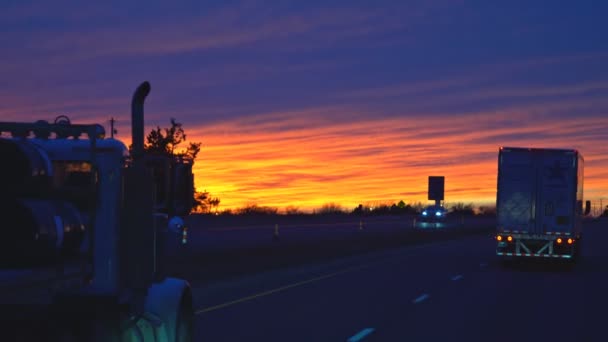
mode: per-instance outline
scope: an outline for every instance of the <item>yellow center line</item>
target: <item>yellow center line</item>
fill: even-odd
[[[195,314],[196,315],[213,311],[230,306],[273,294],[287,290],[293,288],[315,282],[325,279],[333,277],[365,268],[371,266],[370,264],[363,265],[347,268],[343,270],[317,277],[292,284],[281,287],[256,294],[235,300],[214,306],[202,309],[196,311]]]

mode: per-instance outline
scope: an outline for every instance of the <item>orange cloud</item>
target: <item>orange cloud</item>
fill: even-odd
[[[586,179],[586,194],[597,197],[606,193],[607,185],[604,170],[608,164],[601,147],[590,133],[608,130],[608,120],[602,118],[547,120],[534,122],[525,114],[445,116],[429,117],[412,115],[407,117],[369,119],[350,122],[346,120],[349,115],[336,115],[340,110],[358,115],[352,108],[320,108],[305,112],[273,114],[244,119],[237,119],[204,127],[189,135],[191,139],[204,141],[204,146],[195,168],[197,189],[207,190],[221,198],[223,208],[235,208],[251,203],[281,207],[294,205],[306,210],[320,207],[323,203],[335,202],[350,208],[360,203],[380,201],[426,201],[427,179],[428,175],[444,175],[446,179],[446,202],[493,202],[495,198],[497,155],[499,145],[579,148],[587,158]],[[514,120],[521,124],[509,125]]]

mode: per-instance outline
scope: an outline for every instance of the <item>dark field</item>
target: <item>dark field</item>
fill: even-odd
[[[451,239],[478,234],[492,235],[494,228],[494,218],[470,217],[451,217],[446,222],[437,224],[416,222],[414,227],[414,216],[372,216],[359,218],[351,216],[283,216],[235,217],[199,216],[190,216],[187,222],[189,229],[189,241],[182,254],[171,258],[169,268],[172,274],[195,282],[222,279],[278,268],[289,267],[384,249]],[[278,224],[278,237],[274,235]]]

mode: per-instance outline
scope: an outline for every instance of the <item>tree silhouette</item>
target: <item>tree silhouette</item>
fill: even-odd
[[[466,216],[470,216],[474,215],[474,213],[473,204],[468,204],[460,203],[461,202],[453,204],[449,208],[450,212],[454,214],[458,214]]]
[[[495,206],[491,206],[487,205],[489,206],[480,206],[478,209],[478,215],[483,216],[496,216],[497,211]]]
[[[215,209],[216,213],[218,212],[218,208],[221,201],[219,198],[215,197],[211,198],[210,198],[208,202],[210,206],[210,207]]]
[[[291,205],[285,208],[285,214],[288,215],[297,215],[302,214],[302,213],[299,208],[299,207]]]
[[[354,214],[363,214],[365,210],[362,204],[360,204],[351,212]]]
[[[193,211],[200,213],[210,213],[214,208],[216,213],[218,212],[219,205],[221,201],[218,197],[212,197],[206,190],[201,192],[195,192],[194,197],[194,202]]]
[[[210,205],[209,207],[208,201],[210,197],[208,192],[204,191],[202,192],[198,192],[198,191],[194,193],[194,198],[193,211],[201,213],[207,213],[209,210]]]
[[[186,141],[187,137],[182,124],[178,122],[173,118],[170,119],[171,127],[162,129],[158,126],[149,133],[146,138],[145,150],[152,153],[161,154],[172,156],[177,156],[189,158],[194,162],[200,150],[202,143],[200,142],[190,142],[185,150],[178,151],[179,145]]]
[[[321,208],[315,212],[322,215],[327,214],[342,214],[345,212],[340,204],[335,203],[331,202],[333,203],[329,203],[323,204]]]
[[[424,207],[421,202],[413,205],[407,204],[401,199],[398,203],[379,203],[371,204],[369,203],[364,205],[360,204],[352,210],[351,214],[355,214],[362,215],[360,214],[371,215],[390,215],[411,214],[415,214],[419,212]]]
[[[249,204],[244,207],[237,209],[236,213],[239,215],[276,215],[278,211],[278,208],[274,207],[263,206],[259,206],[254,203],[250,203],[252,204]]]

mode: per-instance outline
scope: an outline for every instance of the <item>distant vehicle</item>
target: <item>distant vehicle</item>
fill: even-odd
[[[191,288],[186,280],[169,277],[165,258],[187,242],[187,230],[181,218],[190,212],[193,190],[191,162],[147,153],[144,148],[143,102],[151,88],[146,81],[137,88],[132,101],[132,146],[131,153],[121,141],[106,138],[103,126],[95,124],[72,124],[66,116],[60,116],[52,123],[0,122],[0,156],[2,163],[0,170],[0,214],[3,218],[0,228],[0,300],[3,340],[18,341],[34,340],[59,341],[192,341],[194,315]]]
[[[498,156],[497,209],[497,256],[502,259],[527,258],[575,259],[580,255],[582,235],[582,217],[590,212],[590,202],[586,201],[586,208],[583,212],[583,177],[584,157],[575,149],[548,149],[501,147]]]
[[[447,214],[447,210],[443,206],[437,205],[431,205],[423,209],[419,215],[420,220],[424,222],[434,222],[443,221]]]

